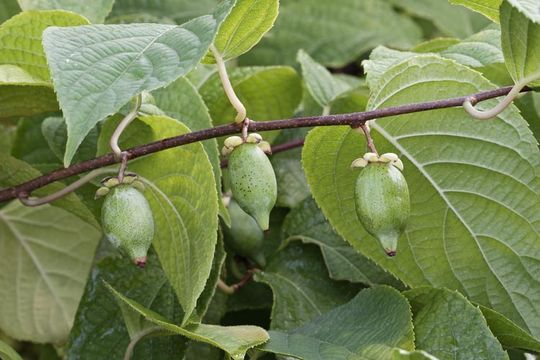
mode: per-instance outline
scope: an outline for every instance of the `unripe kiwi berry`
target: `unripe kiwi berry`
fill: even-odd
[[[356,212],[364,228],[377,239],[388,256],[396,256],[398,238],[404,230],[410,214],[410,202],[408,186],[404,177],[399,169],[390,162],[370,162],[361,171],[356,181],[355,194]]]
[[[141,192],[131,185],[125,184],[121,184],[111,188],[105,198],[102,208],[102,226],[106,236],[113,246],[119,249],[128,255],[137,266],[144,267],[146,263],[147,253],[152,241],[155,229],[152,213],[149,203]]]
[[[264,234],[262,230],[254,219],[240,208],[237,202],[232,199],[229,204],[228,208],[231,219],[231,227],[228,232],[230,236],[225,237],[227,245],[237,254],[251,259],[260,266],[264,268],[266,261],[262,249],[264,238]]]
[[[229,155],[228,169],[231,188],[234,198],[242,209],[256,220],[262,230],[267,230],[269,226],[269,218],[270,212],[274,206],[277,198],[277,184],[275,174],[272,166],[266,154],[261,150],[257,144],[251,143],[244,143],[235,147]]]

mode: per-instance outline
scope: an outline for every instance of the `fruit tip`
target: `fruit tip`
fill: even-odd
[[[387,256],[392,257],[396,256],[397,252],[396,250],[385,250],[385,251],[387,255]]]
[[[145,256],[143,257],[139,257],[134,259],[134,263],[140,268],[144,268],[146,264],[147,260],[147,257]]]

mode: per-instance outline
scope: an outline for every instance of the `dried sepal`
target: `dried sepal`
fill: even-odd
[[[366,161],[371,163],[372,162],[378,162],[379,160],[379,158],[377,154],[372,152],[366,152],[363,157]]]
[[[239,136],[231,136],[227,138],[226,138],[224,142],[224,146],[228,148],[233,149],[237,146],[241,145],[243,142],[242,138]]]
[[[146,188],[145,184],[141,181],[137,179],[135,179],[132,183],[131,185],[138,190],[142,192],[144,192]]]
[[[108,177],[104,179],[101,182],[105,187],[112,188],[119,185],[120,183],[119,179],[115,177]]]
[[[395,167],[401,171],[403,171],[404,167],[403,162],[399,159],[396,160],[391,163],[394,167]]]
[[[222,156],[226,157],[227,156],[232,152],[233,148],[231,148],[224,146],[221,151]]]
[[[363,168],[367,166],[368,165],[368,161],[366,159],[362,158],[356,158],[351,164],[351,168]]]
[[[257,133],[250,133],[247,137],[246,142],[248,143],[259,144],[262,140],[263,139],[261,135]]]
[[[110,191],[110,188],[105,186],[98,188],[95,194],[95,195],[94,199],[97,199],[107,195]]]
[[[265,141],[261,141],[257,146],[264,152],[267,154],[271,154],[272,152],[271,146],[269,142]]]

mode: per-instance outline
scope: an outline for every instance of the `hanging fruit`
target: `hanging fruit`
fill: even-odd
[[[404,165],[396,154],[389,153],[379,156],[374,153],[366,153],[363,158],[357,159],[350,165],[354,168],[359,167],[363,168],[356,181],[355,192],[356,212],[365,230],[377,239],[388,256],[396,256],[397,242],[405,227],[410,214],[410,201],[407,183],[401,172]]]
[[[117,178],[110,178],[105,180],[102,187],[96,192],[96,197],[106,196],[102,207],[102,224],[105,235],[112,245],[128,255],[137,266],[144,267],[146,263],[147,256],[147,252],[154,236],[154,222],[150,205],[142,193],[144,190],[144,185],[132,175],[126,175],[122,183],[119,182]]]

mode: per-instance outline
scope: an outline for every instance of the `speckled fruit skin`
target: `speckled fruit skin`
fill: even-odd
[[[410,202],[408,186],[405,179],[400,171],[389,163],[369,163],[360,173],[357,179],[355,190],[356,212],[364,228],[379,241],[387,255],[394,256],[396,252],[398,239],[404,230],[410,214]]]
[[[124,252],[139,266],[144,266],[146,262],[146,256],[154,235],[154,222],[151,209],[148,202],[142,193],[138,190],[129,185],[120,185],[112,188],[105,198],[102,208],[102,226],[106,236],[114,246]]]
[[[226,237],[226,241],[228,246],[239,255],[249,258],[256,262],[259,266],[264,267],[266,262],[262,249],[264,238],[264,233],[254,219],[240,208],[240,206],[232,199],[228,208],[231,219],[231,227],[229,231],[229,236]]]
[[[229,156],[228,168],[231,187],[233,196],[243,210],[253,217],[263,230],[267,230],[269,226],[269,217],[271,209],[274,207],[277,196],[277,184],[275,174],[272,166],[267,156],[256,144],[245,143],[236,147]]]

